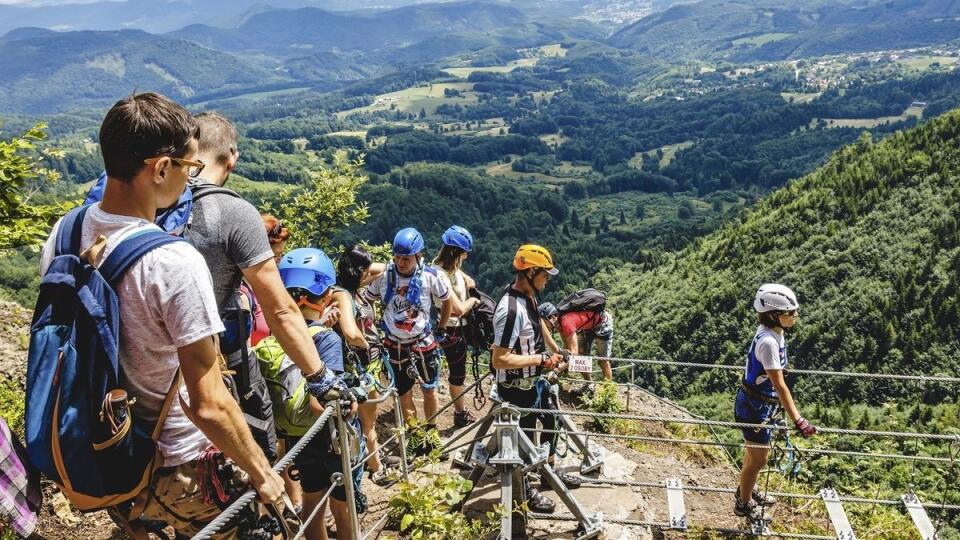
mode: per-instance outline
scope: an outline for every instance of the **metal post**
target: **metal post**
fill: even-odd
[[[393,391],[394,410],[395,422],[398,430],[397,434],[400,451],[400,459],[402,475],[405,482],[409,482],[409,470],[406,453],[406,442],[405,433],[406,427],[403,419],[399,393]]]
[[[552,466],[546,462],[547,456],[544,454],[542,463],[537,466],[541,474],[541,478],[550,486],[559,497],[561,501],[572,513],[583,528],[583,532],[576,538],[585,539],[598,537],[603,532],[602,517],[599,513],[589,517],[585,510],[573,496],[554,470]],[[539,452],[532,442],[522,430],[518,430],[520,453],[532,463],[536,461]],[[543,451],[548,452],[545,444]]]
[[[353,479],[351,458],[350,451],[351,451],[347,425],[344,417],[342,405],[338,405],[336,412],[336,427],[338,432],[338,436],[341,462],[343,474],[343,483],[349,514],[351,531],[350,540],[359,540],[360,536],[359,531],[359,522],[357,513]],[[338,530],[338,537],[342,536]]]

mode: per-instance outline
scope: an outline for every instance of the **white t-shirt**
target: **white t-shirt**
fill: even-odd
[[[438,265],[432,265],[440,275],[445,276],[449,281],[453,294],[462,302],[468,299],[467,294],[466,282],[463,271],[458,269],[453,272],[448,272]],[[461,322],[461,318],[456,316],[451,315],[448,321],[447,328],[460,326]],[[436,304],[440,305],[440,301],[436,296],[433,300]]]
[[[450,296],[451,286],[446,277],[430,266],[424,266],[422,273],[422,282],[419,308],[407,302],[406,295],[410,277],[402,276],[390,268],[374,280],[364,291],[365,297],[371,301],[385,299],[387,286],[394,286],[393,295],[388,305],[383,306],[383,320],[390,337],[406,342],[420,340],[422,345],[432,343],[434,339],[431,333],[425,332],[429,324],[433,297],[443,302]],[[387,281],[393,275],[397,281],[389,285]]]
[[[785,370],[787,363],[785,336],[761,325],[759,325],[747,356],[745,379],[749,384],[769,386],[766,370]]]
[[[155,249],[145,255],[123,275],[116,290],[120,307],[120,339],[119,360],[123,370],[121,385],[137,402],[131,409],[134,415],[154,425],[179,363],[177,349],[223,331],[212,288],[211,276],[201,255],[188,242],[176,242]],[[211,443],[187,417],[178,401],[174,399],[157,443],[163,456],[163,467],[175,466],[195,460]],[[158,228],[153,223],[137,218],[106,213],[96,204],[87,211],[83,224],[82,249],[92,245],[101,234],[108,239],[100,264],[127,235],[148,228]],[[57,232],[60,226],[58,221],[43,249],[41,261],[41,275],[45,272],[54,255]],[[189,404],[186,388],[184,384],[180,388],[180,396]]]

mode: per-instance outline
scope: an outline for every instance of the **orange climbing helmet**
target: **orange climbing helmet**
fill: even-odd
[[[547,249],[538,245],[530,244],[526,244],[519,247],[514,259],[513,265],[516,270],[525,270],[531,268],[539,268],[545,270],[549,275],[554,276],[558,274],[559,270],[554,266],[551,254]]]

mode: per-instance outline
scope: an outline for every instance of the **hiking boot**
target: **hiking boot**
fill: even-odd
[[[384,468],[399,468],[402,463],[402,458],[398,455],[390,454],[382,457],[381,459]]]
[[[581,487],[582,483],[581,479],[573,475],[555,470],[554,472],[567,489],[576,489]],[[548,491],[552,489],[546,481],[545,475],[541,474],[541,481],[540,488],[545,491]]]
[[[386,486],[394,482],[394,478],[396,471],[384,466],[382,466],[379,470],[370,472],[369,477],[374,484],[381,487]]]
[[[767,507],[775,505],[777,503],[777,499],[770,495],[766,494],[762,494],[758,488],[754,488],[752,495],[752,500],[759,505]]]
[[[593,397],[594,393],[594,389],[592,384],[588,382],[582,384],[571,392],[572,394],[580,399],[584,403],[588,403]]]
[[[763,519],[763,507],[753,500],[752,499],[745,502],[740,499],[739,494],[735,494],[735,503],[734,512],[737,516],[746,518],[751,521],[757,521]]]
[[[453,423],[455,428],[458,429],[468,426],[476,421],[476,417],[467,410],[461,411],[454,411],[454,421]]]
[[[528,486],[525,493],[526,495],[528,507],[532,512],[546,514],[551,514],[555,511],[556,507],[555,503],[531,486]]]

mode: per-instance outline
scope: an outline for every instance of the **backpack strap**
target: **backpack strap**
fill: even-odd
[[[158,419],[151,436],[154,441],[158,440],[164,424],[167,417],[175,396],[177,396],[182,382],[182,373],[179,366],[175,373],[173,381],[167,393],[159,414]]]
[[[55,256],[70,254],[79,255],[81,248],[82,227],[85,215],[90,206],[89,205],[76,208],[67,213],[61,221],[57,236],[56,245]]]
[[[167,244],[183,241],[180,237],[172,236],[160,230],[154,229],[149,229],[142,232],[135,233],[124,239],[98,268],[102,276],[114,287],[127,270],[143,256],[150,251]]]
[[[239,194],[227,188],[204,182],[191,183],[190,188],[194,202],[209,195],[218,194],[222,194],[229,195],[236,198],[241,198]]]

